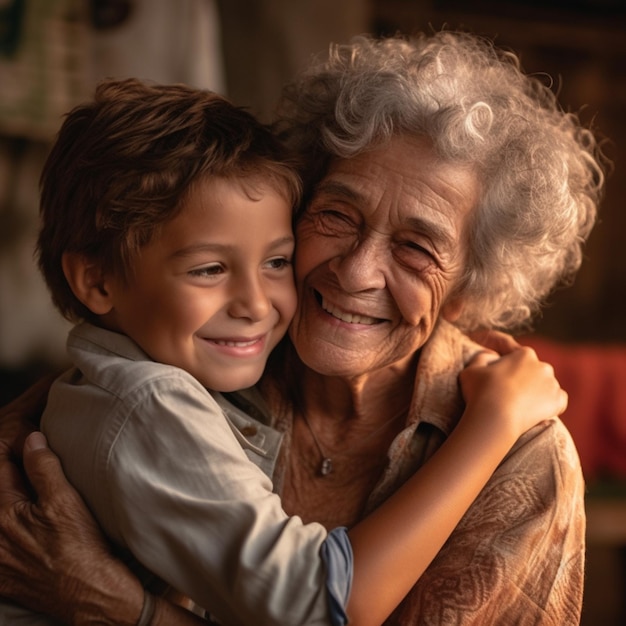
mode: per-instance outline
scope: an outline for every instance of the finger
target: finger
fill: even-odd
[[[0,453],[0,509],[9,508],[20,502],[26,501],[30,499],[30,495],[21,470],[16,463],[11,460],[10,452],[6,446],[0,446],[3,450]]]
[[[23,420],[20,414],[16,412],[3,413],[0,422],[0,443],[3,447],[3,453],[6,453],[10,459],[21,458],[22,450],[25,438],[34,429],[30,422]]]
[[[480,367],[485,366],[499,359],[500,355],[496,352],[488,350],[481,350],[474,355],[468,363],[467,367]]]
[[[30,500],[30,493],[24,475],[22,467],[17,460],[21,455],[21,447],[18,455],[15,448],[18,441],[21,446],[29,429],[23,429],[16,421],[11,424],[4,422],[5,429],[0,428],[0,506],[10,508],[17,503]]]
[[[484,330],[476,332],[471,335],[473,340],[489,349],[497,352],[502,355],[509,353],[520,347],[520,344],[509,334],[493,330]]]
[[[46,501],[50,499],[68,485],[67,481],[63,473],[59,459],[48,447],[45,436],[40,431],[35,431],[28,436],[24,445],[23,456],[24,469],[28,478],[40,500]]]

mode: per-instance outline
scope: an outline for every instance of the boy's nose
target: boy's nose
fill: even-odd
[[[234,286],[232,300],[229,308],[229,312],[233,317],[240,318],[247,318],[253,321],[259,321],[265,318],[271,309],[271,303],[266,293],[262,283],[257,277],[244,277]]]

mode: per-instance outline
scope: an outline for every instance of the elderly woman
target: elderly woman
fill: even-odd
[[[291,340],[274,359],[259,387],[228,400],[284,433],[273,482],[288,512],[331,526],[352,525],[391,494],[430,457],[454,428],[463,410],[457,376],[479,348],[465,332],[496,328],[512,330],[527,322],[558,282],[571,279],[581,263],[581,247],[592,228],[603,181],[595,140],[572,116],[561,112],[551,91],[522,73],[514,55],[496,51],[488,42],[463,34],[441,33],[428,37],[356,40],[349,45],[333,47],[329,59],[309,67],[287,91],[278,130],[303,159],[307,200],[296,222],[299,305],[290,333]],[[529,430],[515,445],[424,575],[389,619],[389,624],[577,624],[581,612],[584,551],[583,481],[575,448],[563,424],[557,420]],[[0,592],[63,616],[55,604],[75,603],[78,623],[93,623],[101,611],[105,623],[121,623],[120,610],[138,600],[128,574],[119,563],[107,557],[73,492],[44,480],[33,456],[26,456],[36,488],[44,491],[46,506],[33,521],[33,507],[23,500],[0,517],[0,523],[14,543],[3,541]],[[60,594],[47,603],[21,583],[25,571],[35,590],[53,584]],[[35,567],[37,545],[52,546],[57,559]],[[16,512],[31,521],[30,532],[14,522]],[[66,585],[55,584],[58,573],[69,577]],[[380,580],[380,594],[387,593],[386,580]],[[155,623],[169,619],[158,614]]]

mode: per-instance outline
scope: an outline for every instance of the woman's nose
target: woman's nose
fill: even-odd
[[[341,287],[348,292],[355,292],[373,289],[382,289],[386,286],[385,265],[388,261],[387,244],[383,239],[372,236],[367,236],[357,242],[349,249],[333,258],[330,262],[329,267],[335,274]]]

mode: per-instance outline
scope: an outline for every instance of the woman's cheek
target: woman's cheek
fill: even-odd
[[[391,290],[395,301],[402,316],[409,326],[418,326],[423,324],[425,320],[433,320],[438,317],[443,300],[443,288],[442,281],[437,280],[434,276],[426,276],[410,274],[404,276],[401,280],[396,282],[397,288]]]

